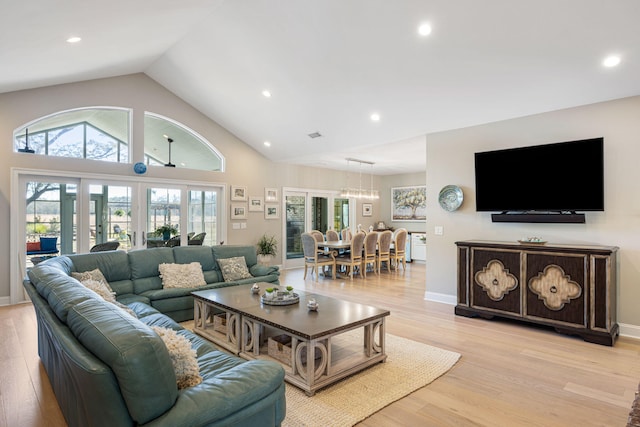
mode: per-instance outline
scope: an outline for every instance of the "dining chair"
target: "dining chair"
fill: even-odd
[[[326,254],[318,252],[317,247],[316,240],[311,233],[304,233],[301,235],[304,258],[304,267],[305,265],[303,279],[306,279],[308,268],[311,267],[312,275],[315,270],[315,280],[318,281],[319,273],[319,267],[323,267],[328,266],[332,267],[332,275],[335,280],[335,273],[336,259],[332,252]]]
[[[340,239],[340,237],[337,231],[333,230],[327,230],[326,235],[326,240],[329,241],[339,241]]]
[[[398,270],[400,261],[402,261],[403,266],[403,270],[406,270],[406,245],[407,237],[408,233],[406,229],[401,228],[396,231],[395,238],[393,244],[394,248],[390,249],[390,258],[395,265],[396,270]]]
[[[348,270],[351,279],[352,281],[356,267],[362,266],[362,258],[363,246],[365,234],[363,233],[356,233],[350,241],[350,250],[342,254],[335,258],[335,264],[343,266]]]
[[[377,258],[376,256],[377,264],[377,269],[379,274],[381,271],[382,263],[385,262],[387,263],[387,268],[390,273],[391,269],[390,262],[391,264],[390,250],[391,242],[394,234],[390,230],[386,230],[379,233],[378,245]]]
[[[365,235],[363,244],[363,248],[362,267],[363,277],[366,278],[367,274],[367,268],[370,263],[374,273],[377,274],[376,254],[378,239],[378,232],[370,232]]]
[[[352,239],[353,235],[353,234],[349,228],[344,228],[341,232],[341,239],[344,241],[349,241]]]

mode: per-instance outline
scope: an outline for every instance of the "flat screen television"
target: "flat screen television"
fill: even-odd
[[[604,211],[604,179],[603,138],[594,138],[581,140],[492,151],[475,153],[475,169],[476,211],[522,212],[569,213],[577,211]]]

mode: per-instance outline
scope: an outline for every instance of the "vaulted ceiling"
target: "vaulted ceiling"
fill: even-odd
[[[376,174],[392,174],[425,170],[425,134],[640,94],[640,0],[393,0],[149,0],[96,2],[31,0],[5,3],[0,18],[0,93],[61,83],[144,72],[273,161],[341,169],[347,168],[347,156],[373,162]],[[601,64],[608,55],[619,55],[620,65],[609,68]],[[426,36],[418,34],[418,26],[429,22],[432,32]],[[71,35],[83,38],[79,43],[66,42]],[[370,120],[373,113],[379,114],[379,121]]]

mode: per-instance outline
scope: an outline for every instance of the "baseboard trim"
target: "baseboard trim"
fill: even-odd
[[[445,294],[432,292],[425,292],[425,296],[424,299],[430,301],[438,302],[447,304],[452,305],[456,305],[457,301],[457,297],[454,295]]]
[[[636,339],[640,339],[640,326],[636,325],[626,324],[621,323],[619,324],[620,336],[622,336]]]
[[[9,305],[11,304],[11,300],[10,297],[0,297],[0,306],[4,306]]]

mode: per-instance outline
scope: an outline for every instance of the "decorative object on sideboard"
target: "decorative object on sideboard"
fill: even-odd
[[[446,211],[451,212],[456,210],[462,205],[463,199],[463,191],[459,186],[455,185],[447,185],[443,187],[439,193],[438,201],[442,209]]]
[[[133,168],[135,173],[138,174],[142,174],[146,173],[147,169],[147,167],[145,163],[141,162],[136,162],[138,163],[135,163]]]

